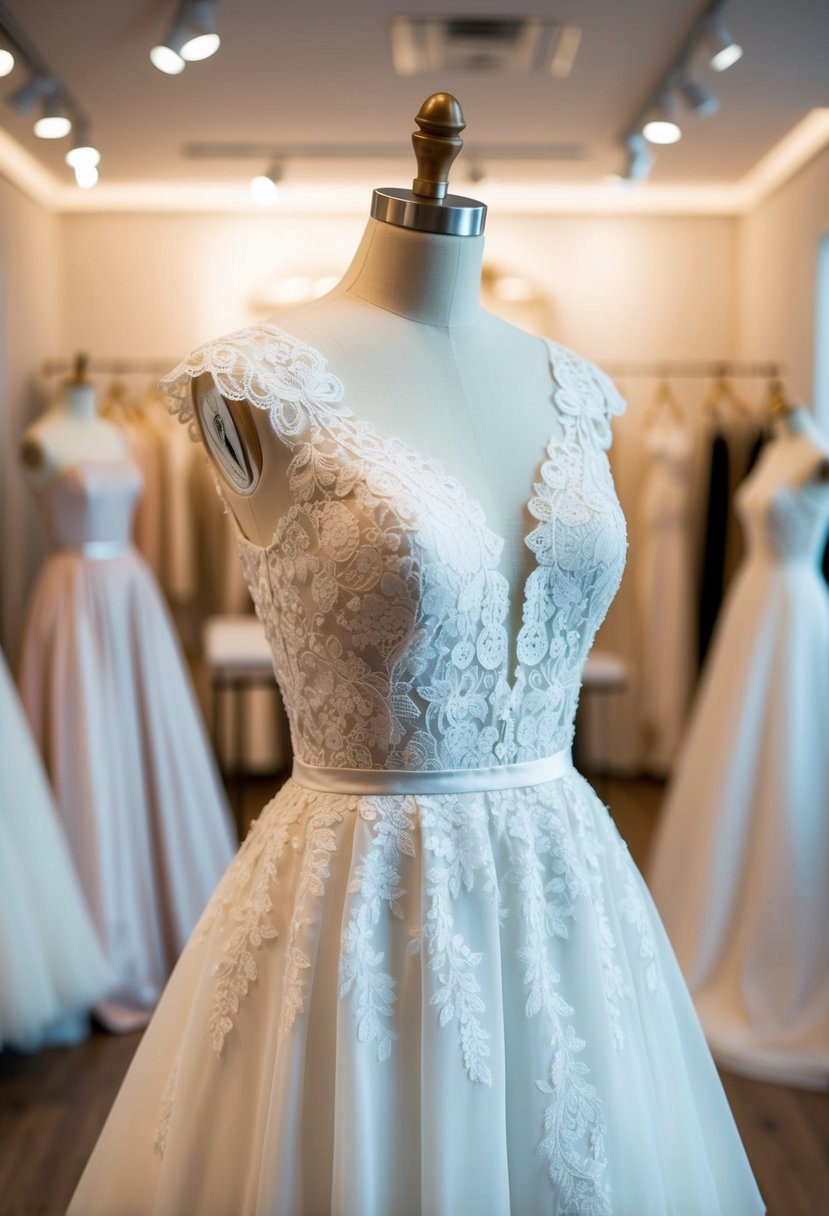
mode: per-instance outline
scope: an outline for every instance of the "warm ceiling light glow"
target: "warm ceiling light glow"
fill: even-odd
[[[93,144],[90,138],[88,123],[84,120],[76,122],[71,146],[65,155],[65,162],[74,169],[82,165],[90,165],[94,167],[100,163],[101,156],[99,151]]]
[[[96,185],[99,179],[99,175],[97,167],[92,163],[75,165],[75,177],[77,185],[81,188],[86,189],[90,188]]]
[[[742,57],[743,51],[742,47],[736,43],[722,21],[716,17],[711,17],[705,22],[702,36],[704,44],[708,47],[710,58],[710,66],[716,71],[720,72],[725,70],[735,63]]]
[[[722,48],[719,52],[715,53],[711,60],[711,67],[715,70],[720,72],[725,70],[734,64],[743,56],[743,48],[734,42],[730,45]]]
[[[69,134],[72,129],[72,121],[64,101],[58,89],[53,88],[44,98],[40,117],[35,121],[33,129],[36,136],[40,138],[49,140],[62,138]]]
[[[57,114],[47,114],[35,121],[33,129],[35,134],[39,138],[51,140],[63,138],[71,131],[72,124],[68,116]]]
[[[189,62],[199,61],[209,58],[219,49],[221,42],[219,35],[214,32],[201,34],[191,38],[182,45],[181,50],[182,59]]]
[[[250,191],[256,202],[262,205],[273,205],[279,197],[278,177],[272,170],[270,173],[254,176],[250,182]]]
[[[160,44],[153,47],[150,52],[150,60],[156,68],[166,74],[173,75],[181,73],[186,65],[184,59],[174,50],[165,44]]]
[[[84,166],[96,167],[100,163],[101,155],[97,148],[90,144],[83,145],[74,147],[67,152],[65,158],[66,163],[74,169]]]
[[[643,135],[651,144],[669,145],[677,142],[681,139],[681,129],[675,121],[666,119],[655,119],[647,122],[643,128]]]
[[[15,64],[14,54],[9,50],[0,46],[0,77],[4,77],[10,74],[14,68]]]

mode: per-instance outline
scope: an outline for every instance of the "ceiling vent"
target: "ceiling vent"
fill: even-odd
[[[572,21],[530,16],[440,16],[396,15],[391,20],[391,42],[394,67],[399,75],[409,76],[421,73],[454,71],[475,73],[523,75],[548,73],[562,80],[569,76],[581,37],[581,28]]]

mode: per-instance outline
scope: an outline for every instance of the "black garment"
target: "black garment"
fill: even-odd
[[[729,483],[729,448],[724,434],[718,431],[712,438],[704,554],[700,588],[700,602],[698,636],[698,661],[701,668],[705,658],[723,597],[726,544],[730,506]]]

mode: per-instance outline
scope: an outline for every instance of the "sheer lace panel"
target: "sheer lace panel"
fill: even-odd
[[[550,342],[551,402],[560,419],[562,436],[550,443],[528,505],[536,523],[525,540],[537,559],[523,589],[523,621],[516,643],[516,670],[508,671],[509,584],[498,565],[504,542],[486,524],[483,509],[440,464],[356,417],[344,403],[344,389],[319,352],[267,323],[239,331],[196,351],[162,383],[182,421],[192,422],[191,379],[209,371],[223,395],[265,409],[275,432],[292,451],[288,472],[292,503],[264,549],[237,537],[245,573],[272,649],[275,670],[290,718],[295,751],[306,763],[336,767],[440,770],[501,764],[542,757],[570,745],[584,660],[619,583],[624,563],[625,527],[609,470],[610,419],[625,407],[610,380],[592,364]]]

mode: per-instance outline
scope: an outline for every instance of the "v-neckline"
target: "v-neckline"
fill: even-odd
[[[394,443],[414,470],[427,465],[443,485],[457,487],[467,510],[479,512],[478,529],[494,542],[495,550],[489,571],[502,581],[506,606],[500,625],[505,635],[504,677],[512,696],[520,685],[520,675],[523,665],[517,654],[519,638],[525,622],[530,585],[539,568],[539,558],[528,541],[538,525],[532,522],[531,506],[544,479],[544,465],[551,456],[556,436],[551,434],[535,467],[540,476],[540,481],[530,476],[529,495],[523,499],[522,511],[531,515],[531,524],[521,532],[523,544],[533,554],[530,569],[513,587],[502,568],[502,558],[507,542],[489,523],[484,506],[476,496],[470,493],[462,480],[447,470],[441,458],[424,455],[417,445],[400,437],[386,434],[372,421],[358,417],[347,403],[336,411],[337,422],[348,421],[353,432],[372,437],[384,451]],[[345,383],[330,368],[329,360],[321,351],[270,322],[264,322],[258,328],[290,343],[292,347],[306,348],[316,356],[327,374],[340,390],[340,401],[346,403]],[[539,337],[545,351],[551,405],[563,426],[563,420],[556,398],[559,387],[554,364],[554,343],[549,339]],[[268,544],[263,546],[249,539],[243,531],[231,507],[229,511],[236,532],[247,548],[266,555],[274,547],[279,529],[277,525]],[[335,442],[342,444],[341,438],[326,420],[327,406],[308,397],[308,401],[314,410],[314,420],[330,433]],[[513,610],[520,606],[520,623],[513,639]],[[365,457],[355,443],[354,455]]]

